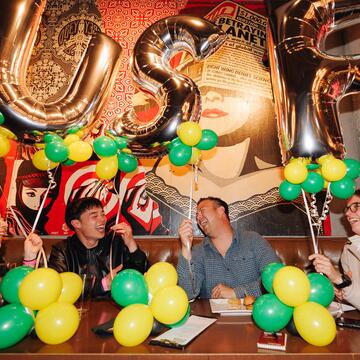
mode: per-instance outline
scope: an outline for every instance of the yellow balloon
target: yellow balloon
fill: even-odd
[[[113,329],[114,337],[121,345],[126,346],[135,346],[143,342],[150,335],[152,328],[154,320],[150,309],[147,305],[141,304],[131,304],[121,310],[117,316],[114,323]]]
[[[59,164],[51,161],[46,157],[45,150],[42,149],[42,150],[37,151],[33,156],[32,161],[33,165],[38,169],[44,171],[55,168],[55,167]]]
[[[10,141],[4,136],[0,135],[0,157],[4,157],[10,150]]]
[[[68,145],[74,142],[79,141],[80,141],[80,137],[76,134],[69,134],[64,138],[64,142],[67,146]]]
[[[289,162],[291,163],[294,162],[302,163],[302,164],[306,165],[311,163],[311,158],[297,157],[299,158],[291,158]]]
[[[292,266],[285,266],[276,272],[273,281],[273,288],[276,295],[280,301],[289,306],[298,306],[302,304],[307,301],[310,295],[310,284],[309,280],[304,272],[300,269],[296,267]]]
[[[78,162],[83,162],[88,160],[91,156],[93,151],[91,146],[89,143],[79,140],[81,141],[75,141],[69,144],[68,147],[69,151],[69,155],[68,158],[73,161]]]
[[[200,142],[202,135],[202,131],[200,125],[196,122],[188,121],[180,124],[177,128],[177,134],[181,141],[185,144],[189,146],[194,146]]]
[[[322,156],[321,157],[316,159],[316,162],[321,165],[322,165],[329,160],[335,159],[333,158],[335,157],[331,154],[327,154]]]
[[[77,274],[73,272],[64,272],[59,274],[62,280],[62,288],[61,293],[57,301],[59,302],[63,302],[72,304],[80,297],[82,290],[82,278]]]
[[[185,292],[181,287],[177,286],[169,286],[161,289],[157,291],[153,298],[150,306],[153,315],[160,323],[167,324],[173,324],[181,320],[185,315],[187,311],[188,307],[188,300],[187,296]]]
[[[331,182],[340,180],[346,175],[347,171],[347,167],[345,163],[343,161],[339,159],[334,158],[332,159],[324,162],[321,167],[321,173],[324,179]]]
[[[6,128],[5,128],[1,126],[0,127],[0,135],[4,136],[5,137],[13,140],[17,140],[17,136],[11,131]]]
[[[47,344],[51,344],[53,345],[65,342],[73,336],[77,330],[80,322],[80,316],[75,306],[68,303],[60,303],[56,302],[41,310],[38,313],[35,320],[35,327],[36,333],[40,340]]]
[[[308,171],[304,162],[297,161],[293,161],[286,165],[284,169],[284,176],[287,181],[293,184],[299,184],[305,181],[307,177],[308,173]]]
[[[42,150],[40,149],[45,149],[45,143],[35,143],[34,145],[36,149]]]
[[[33,310],[40,310],[57,301],[61,293],[62,285],[62,280],[59,274],[54,269],[48,268],[39,268],[29,273],[23,280],[19,288],[19,298],[22,304],[26,307],[28,307]]]
[[[118,162],[116,154],[115,156],[105,157],[99,160],[96,166],[95,172],[100,179],[104,179],[108,180],[112,178],[117,174],[118,168]]]
[[[176,285],[178,280],[177,272],[174,266],[167,262],[158,262],[151,266],[145,275],[145,279],[148,286],[149,291],[153,297],[157,291],[163,288]]]
[[[201,150],[198,149],[194,147],[192,149],[192,153],[191,158],[188,162],[189,164],[194,165],[198,163],[201,159]]]
[[[317,303],[311,302],[307,302],[295,308],[293,315],[295,326],[301,337],[310,344],[318,346],[325,346],[331,343],[334,339],[336,335],[336,327],[335,320],[327,309],[323,306]]]
[[[85,131],[84,130],[80,130],[76,132],[76,134],[80,139],[84,137],[85,135]]]

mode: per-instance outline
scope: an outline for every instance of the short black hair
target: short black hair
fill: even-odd
[[[229,212],[229,208],[227,203],[223,200],[219,198],[210,196],[208,197],[202,198],[201,197],[197,203],[198,206],[202,201],[208,200],[212,201],[216,203],[218,207],[222,206],[224,208],[226,217],[230,222]]]
[[[353,195],[353,196],[357,196],[360,197],[360,188],[358,189],[356,189]]]
[[[65,214],[65,221],[68,227],[72,230],[74,230],[74,228],[72,224],[71,225],[72,220],[79,220],[81,215],[87,210],[94,208],[103,208],[103,204],[102,203],[99,199],[92,197],[86,197],[82,198],[79,198],[72,201],[67,204]]]

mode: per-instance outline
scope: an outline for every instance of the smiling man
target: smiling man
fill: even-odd
[[[269,243],[256,232],[242,231],[236,233],[230,224],[228,206],[223,200],[213,197],[209,197],[198,200],[196,219],[199,227],[205,235],[204,241],[192,248],[193,238],[193,229],[191,220],[187,219],[182,222],[179,228],[179,235],[181,243],[181,251],[177,268],[179,279],[179,284],[187,293],[191,300],[199,296],[203,298],[240,298],[250,294],[256,297],[261,296],[261,271],[268,263],[280,261]]]
[[[90,274],[95,276],[94,288],[92,290],[92,296],[101,296],[106,294],[110,288],[111,282],[110,268],[112,267],[114,276],[122,269],[132,268],[144,273],[148,266],[146,255],[138,247],[133,237],[132,230],[128,224],[123,222],[113,225],[110,229],[110,233],[106,234],[106,218],[101,201],[92,197],[86,197],[75,200],[67,205],[65,217],[66,224],[75,234],[67,239],[53,246],[51,251],[48,266],[60,272],[70,271],[80,274]],[[24,242],[24,264],[31,265],[42,245],[42,239],[32,232]]]
[[[340,260],[342,272],[339,271],[334,267],[329,258],[321,254],[312,254],[308,259],[313,261],[314,266],[317,272],[322,273],[327,276],[334,285],[336,295],[340,300],[344,299],[360,310],[360,189],[358,189],[351,198],[348,199],[347,204],[344,210],[344,214],[352,229],[354,236],[350,237],[344,247]]]

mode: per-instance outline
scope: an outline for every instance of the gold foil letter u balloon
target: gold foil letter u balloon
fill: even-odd
[[[269,54],[279,131],[280,143],[284,163],[292,157],[310,157],[317,158],[325,154],[330,153],[337,157],[342,157],[345,153],[337,108],[338,103],[344,96],[359,91],[360,70],[360,56],[335,56],[327,54],[324,49],[325,38],[332,32],[360,21],[360,0],[265,0],[270,19],[269,44]]]
[[[42,103],[33,98],[26,87],[26,72],[37,32],[46,2],[45,0],[0,0],[1,13],[0,18],[0,110],[5,117],[4,126],[16,134],[19,139],[33,141],[37,140],[37,135],[49,130],[63,132],[70,127],[79,126],[90,127],[100,112],[107,98],[111,91],[120,62],[121,47],[114,40],[102,33],[95,34],[92,38],[71,84],[63,97],[52,103]]]
[[[181,50],[189,52],[196,61],[201,61],[215,52],[225,42],[225,33],[212,23],[200,18],[189,16],[173,16],[158,21],[145,30],[136,42],[131,59],[132,63],[133,78],[140,88],[154,97],[160,106],[159,114],[152,120],[145,124],[139,122],[133,110],[125,113],[113,122],[111,132],[117,135],[127,136],[131,141],[129,146],[137,156],[155,156],[165,152],[165,146],[154,146],[155,143],[170,141],[176,137],[176,129],[181,122],[192,121],[199,121],[201,110],[201,102],[199,90],[194,82],[189,78],[172,69],[170,65],[170,60],[175,53]]]

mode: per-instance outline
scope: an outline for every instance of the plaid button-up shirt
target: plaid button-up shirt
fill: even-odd
[[[186,292],[189,298],[192,299],[199,296],[203,298],[211,298],[211,293],[213,288],[220,283],[225,285],[234,289],[237,297],[240,298],[246,295],[254,295],[256,298],[262,294],[261,285],[261,271],[268,263],[280,261],[269,243],[261,236],[257,232],[239,231],[234,238],[230,247],[224,257],[218,252],[210,239],[206,237],[201,244],[195,245],[192,250],[192,258],[190,264],[180,253],[177,268],[179,280],[179,284]]]

